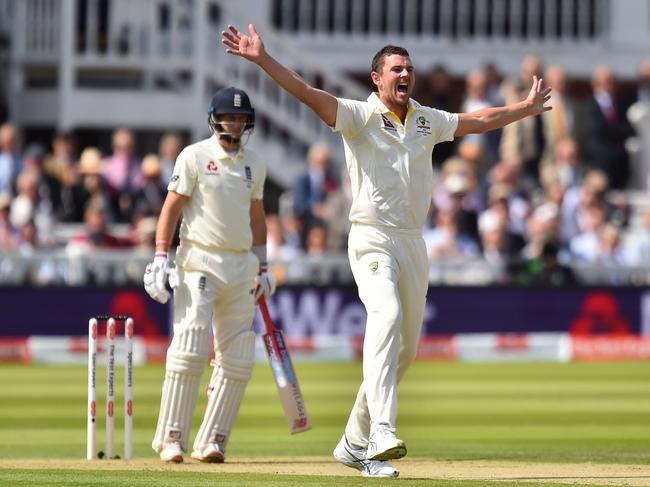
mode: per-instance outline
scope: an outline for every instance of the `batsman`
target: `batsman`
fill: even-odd
[[[275,291],[275,280],[267,270],[265,213],[262,201],[266,167],[256,154],[244,146],[255,125],[255,112],[245,91],[231,87],[218,91],[213,97],[208,110],[208,122],[212,136],[186,147],[177,158],[156,229],[156,247],[154,259],[145,269],[144,282],[146,291],[157,302],[166,303],[170,297],[166,284],[173,288],[173,336],[167,355],[159,418],[152,446],[163,461],[181,463],[187,450],[191,423],[198,395],[199,384],[208,356],[209,347],[214,346],[214,367],[208,389],[208,400],[203,419],[193,445],[192,457],[203,462],[220,463],[225,460],[226,447],[253,369],[255,338],[252,326],[256,301],[262,294],[267,298]],[[176,252],[175,267],[170,266],[168,250],[180,219],[180,243]],[[208,336],[211,326],[214,341]]]
[[[511,105],[457,114],[422,106],[411,98],[415,81],[415,70],[408,53],[403,47],[388,45],[377,52],[371,63],[371,78],[376,90],[364,101],[339,98],[309,85],[298,74],[281,64],[266,51],[252,23],[247,34],[231,26],[221,34],[228,53],[242,57],[258,65],[281,87],[309,107],[328,125],[342,135],[353,198],[349,219],[352,223],[348,243],[349,261],[367,317],[363,351],[363,378],[343,436],[334,450],[334,458],[369,477],[398,477],[399,471],[387,461],[400,458],[408,452],[405,443],[396,436],[397,412],[397,385],[414,359],[422,325],[428,284],[428,263],[422,231],[430,204],[433,179],[431,156],[435,144],[467,134],[485,132],[551,109],[544,104],[550,99],[550,89],[545,89],[536,77],[526,99]]]

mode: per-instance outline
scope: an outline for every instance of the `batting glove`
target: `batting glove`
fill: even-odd
[[[166,281],[169,271],[168,254],[165,252],[156,252],[153,262],[146,265],[144,277],[144,288],[150,297],[160,303],[164,304],[169,300],[170,294],[166,287]]]
[[[255,302],[263,295],[267,299],[274,294],[277,284],[276,278],[272,273],[268,271],[268,266],[263,264],[260,268],[258,276],[256,276],[254,281],[255,293]]]

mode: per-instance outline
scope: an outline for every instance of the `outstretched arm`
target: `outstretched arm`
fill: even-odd
[[[222,41],[228,48],[227,53],[242,57],[258,65],[280,86],[310,108],[326,123],[330,126],[334,126],[336,122],[336,116],[338,104],[336,98],[327,92],[310,86],[302,77],[292,70],[281,64],[266,52],[262,41],[252,24],[248,24],[249,35],[244,34],[231,25],[228,25],[228,30],[222,32]]]
[[[454,135],[456,137],[472,133],[481,133],[495,129],[500,128],[529,116],[539,115],[544,112],[551,110],[551,106],[544,106],[546,102],[550,99],[551,88],[542,89],[542,80],[534,77],[533,84],[528,96],[525,100],[503,107],[486,108],[469,113],[460,113],[458,126]]]

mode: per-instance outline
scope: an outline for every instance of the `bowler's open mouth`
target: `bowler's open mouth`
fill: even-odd
[[[408,84],[404,83],[400,83],[397,87],[397,91],[401,93],[407,93],[408,91]]]

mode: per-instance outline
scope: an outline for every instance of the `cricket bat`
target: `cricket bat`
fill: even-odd
[[[257,302],[266,327],[266,332],[263,336],[263,340],[278,390],[289,428],[292,434],[310,430],[311,426],[305,404],[291,360],[281,332],[275,325],[270,316],[264,296],[261,296]]]

